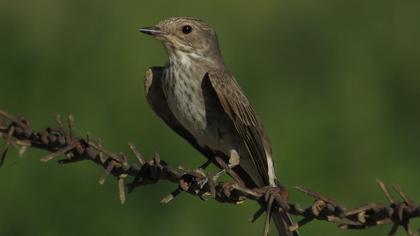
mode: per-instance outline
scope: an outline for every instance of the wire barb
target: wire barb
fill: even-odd
[[[289,230],[294,231],[315,220],[328,221],[343,229],[363,229],[388,224],[392,225],[389,235],[394,235],[399,227],[403,227],[408,235],[418,235],[418,231],[414,231],[409,227],[412,220],[420,217],[420,208],[399,186],[394,185],[392,190],[399,196],[399,200],[393,197],[385,184],[380,179],[376,181],[389,203],[385,204],[372,203],[348,210],[341,204],[321,194],[303,187],[295,187],[296,190],[305,194],[314,200],[313,204],[305,208],[301,208],[299,204],[291,202],[285,197],[283,188],[262,188],[250,189],[245,187],[222,158],[215,157],[215,163],[231,175],[235,181],[231,182],[222,182],[217,180],[214,175],[206,173],[203,169],[190,170],[182,167],[173,168],[160,158],[157,152],[151,160],[146,161],[144,157],[134,145],[129,142],[129,147],[137,160],[136,164],[130,163],[128,157],[122,153],[114,153],[105,149],[100,138],[96,139],[92,138],[90,134],[85,138],[76,137],[74,131],[74,118],[69,115],[67,129],[58,114],[56,118],[58,127],[50,127],[40,132],[34,131],[27,120],[23,118],[17,118],[5,112],[0,110],[0,138],[4,140],[4,145],[0,154],[0,165],[4,160],[10,147],[40,149],[51,153],[40,160],[47,161],[63,155],[67,157],[59,162],[60,163],[73,163],[79,161],[91,161],[106,170],[99,179],[99,183],[103,184],[108,176],[113,176],[117,178],[118,184],[119,199],[122,204],[126,201],[126,181],[130,176],[132,180],[128,185],[128,192],[138,187],[157,183],[161,181],[169,181],[178,185],[177,189],[160,201],[167,204],[183,191],[205,200],[211,198],[223,203],[240,204],[245,200],[264,201],[265,205],[258,210],[249,220],[254,223],[264,212],[268,212],[264,227],[264,235],[268,235],[269,231],[270,216],[272,211],[283,211],[301,218],[298,222],[290,226]]]

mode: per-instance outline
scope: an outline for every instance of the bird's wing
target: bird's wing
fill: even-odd
[[[233,122],[236,129],[240,137],[243,141],[250,155],[252,161],[266,185],[269,185],[270,178],[268,172],[268,165],[267,158],[271,158],[271,146],[265,134],[262,124],[234,78],[228,71],[215,70],[213,71],[209,71],[204,78],[209,80],[217,96],[224,111]]]
[[[161,79],[163,72],[163,67],[152,67],[147,70],[144,80],[144,85],[145,95],[148,102],[153,111],[173,130],[179,135],[188,141],[188,142],[205,156],[210,159],[214,157],[215,154],[212,151],[205,147],[201,147],[196,140],[192,134],[185,128],[181,124],[175,117],[169,108],[167,102],[166,98],[162,89],[162,84]]]

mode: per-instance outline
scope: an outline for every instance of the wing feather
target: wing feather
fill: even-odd
[[[204,78],[209,80],[218,98],[223,109],[233,122],[237,132],[243,141],[249,153],[253,163],[261,176],[262,176],[266,185],[269,184],[267,153],[271,156],[271,146],[266,136],[262,125],[252,107],[234,78],[228,71],[209,71]]]

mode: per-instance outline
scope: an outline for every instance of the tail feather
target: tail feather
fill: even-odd
[[[299,236],[299,233],[296,231],[290,231],[289,228],[293,223],[292,219],[290,217],[287,213],[283,212],[272,212],[272,220],[274,223],[278,232],[278,235],[281,236]]]

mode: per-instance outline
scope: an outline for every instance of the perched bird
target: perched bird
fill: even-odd
[[[145,79],[145,91],[147,100],[154,111],[167,125],[185,139],[211,161],[220,167],[218,163],[214,161],[216,156],[221,158],[239,178],[246,187],[250,188],[270,186],[275,187],[281,187],[276,178],[272,155],[272,149],[261,122],[230,71],[225,64],[220,50],[216,32],[202,20],[191,17],[175,17],[161,21],[157,25],[139,29],[144,33],[152,36],[161,41],[168,55],[168,63],[162,67],[152,67],[147,71]],[[288,227],[293,223],[286,213],[272,213],[272,218],[281,236],[287,236],[298,235],[297,232],[289,232]]]

